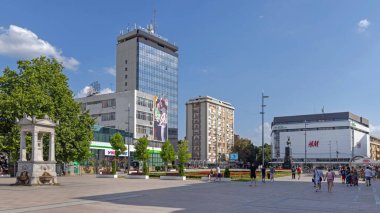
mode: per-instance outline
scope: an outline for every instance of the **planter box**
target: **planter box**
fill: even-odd
[[[97,173],[96,178],[118,178],[118,175],[108,175],[98,174]]]
[[[149,179],[149,176],[147,175],[128,175],[124,177],[127,179]]]
[[[181,180],[185,181],[186,180],[186,176],[160,176],[160,180]]]

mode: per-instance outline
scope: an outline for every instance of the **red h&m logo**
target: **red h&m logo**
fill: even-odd
[[[319,140],[315,140],[317,141],[311,141],[308,143],[308,147],[312,148],[315,147],[319,147]]]

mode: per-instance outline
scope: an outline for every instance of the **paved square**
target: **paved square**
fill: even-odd
[[[148,180],[116,179],[100,179],[93,176],[82,176],[80,177],[59,177],[60,186],[8,186],[15,181],[10,178],[0,178],[0,212],[115,212],[131,212],[135,213],[162,212],[251,212],[287,212],[291,213],[304,212],[329,212],[333,213],[362,212],[380,212],[380,180],[373,183],[372,187],[367,187],[362,183],[357,187],[347,187],[336,181],[332,194],[326,191],[326,182],[323,181],[322,192],[315,192],[310,177],[304,177],[300,180],[292,180],[288,177],[279,178],[274,182],[258,183],[256,187],[250,187],[248,182],[203,182],[195,180],[181,181],[167,181],[155,179]]]

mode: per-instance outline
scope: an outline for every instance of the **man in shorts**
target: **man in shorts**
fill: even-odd
[[[256,185],[256,170],[257,168],[254,163],[251,163],[250,170],[250,174],[251,182],[250,186],[252,187],[253,185],[253,180],[255,183],[255,187]]]
[[[293,166],[292,165],[291,171],[292,175],[292,179],[295,179],[296,172],[296,168]]]
[[[222,178],[221,172],[221,170],[218,164],[217,169],[217,177],[220,182],[221,180],[221,176]]]
[[[341,173],[341,177],[342,183],[343,184],[347,181],[345,180],[346,176],[346,171],[344,167],[342,167],[340,173]]]

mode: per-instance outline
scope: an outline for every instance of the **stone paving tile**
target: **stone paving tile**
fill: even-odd
[[[257,183],[257,187],[249,187],[250,182],[203,182],[195,180],[183,181],[166,181],[155,179],[148,180],[116,179],[98,179],[91,176],[84,176],[80,177],[59,177],[60,186],[34,186],[30,187],[14,186],[8,186],[15,181],[10,178],[0,178],[0,213],[5,212],[134,212],[138,213],[155,212],[260,212],[268,213],[273,212],[295,213],[302,212],[325,212],[330,213],[365,212],[380,212],[379,194],[380,190],[380,180],[375,182],[372,187],[367,187],[361,183],[359,187],[346,187],[337,180],[332,193],[327,193],[326,182],[323,182],[322,191],[315,193],[310,176],[305,176],[298,180],[292,180],[288,177],[277,178],[275,182]]]

